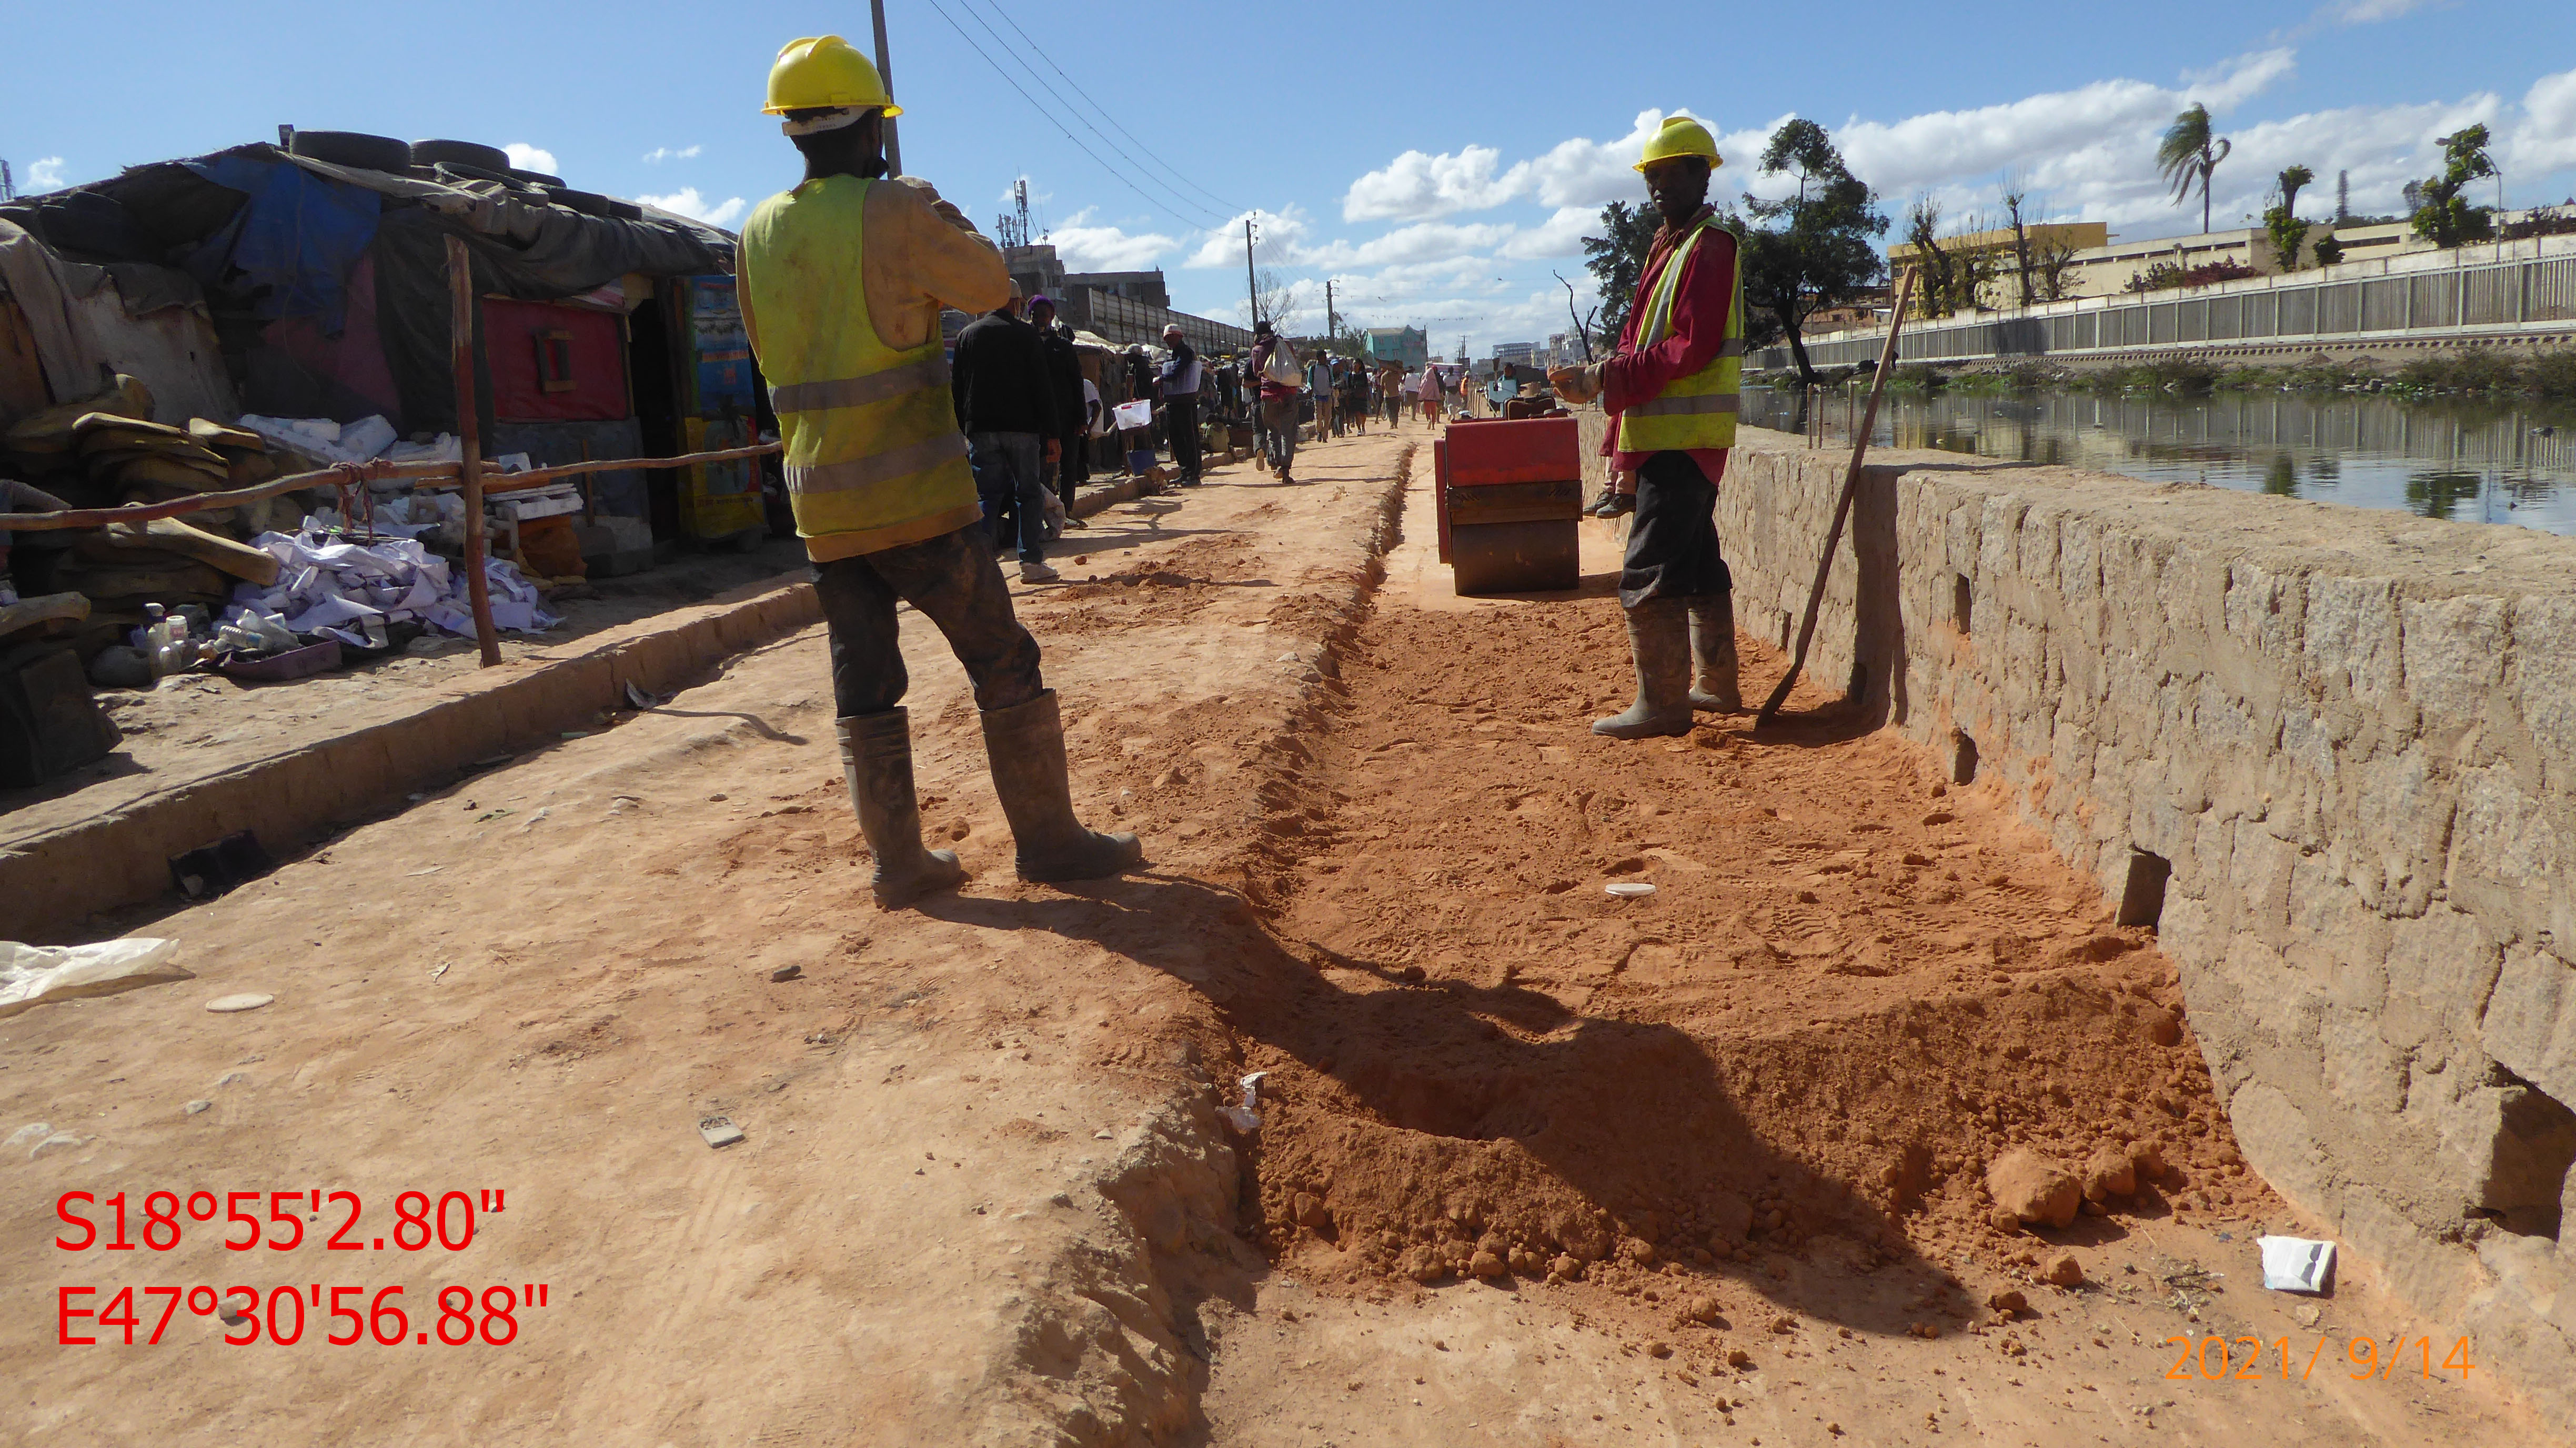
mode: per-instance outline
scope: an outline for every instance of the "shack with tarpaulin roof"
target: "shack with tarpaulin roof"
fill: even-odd
[[[113,179],[0,205],[0,428],[26,412],[99,393],[122,371],[150,389],[155,420],[184,424],[190,417],[387,418],[397,436],[423,440],[457,427],[444,245],[452,235],[467,242],[479,305],[474,353],[486,456],[525,453],[535,466],[736,446],[758,435],[765,405],[733,295],[734,236],[685,217],[565,187],[558,178],[507,169],[501,152],[467,143],[311,134],[128,170]],[[740,461],[667,472],[599,473],[589,511],[653,539],[756,539],[766,523],[757,465]]]

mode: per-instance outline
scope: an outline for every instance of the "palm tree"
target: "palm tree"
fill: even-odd
[[[2314,171],[2303,165],[2293,164],[2279,173],[2277,180],[2282,196],[2282,203],[2285,210],[2294,210],[2296,198],[2299,191],[2315,180]]]
[[[2212,122],[2205,105],[2196,103],[2181,112],[2163,136],[2156,155],[2159,173],[2173,187],[2176,202],[2187,202],[2189,192],[2196,183],[2202,191],[2204,207],[2204,234],[2209,230],[2211,217],[2210,189],[2213,169],[2232,152],[2232,141],[2212,136]]]

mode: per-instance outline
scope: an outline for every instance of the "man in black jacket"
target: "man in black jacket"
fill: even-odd
[[[1072,327],[1059,320],[1054,303],[1042,293],[1029,300],[1029,318],[1039,335],[1054,396],[1062,455],[1059,463],[1041,472],[1068,510],[1074,502],[1076,486],[1087,480],[1087,409]]]
[[[1060,457],[1057,408],[1037,330],[1017,316],[1022,299],[1016,286],[1005,304],[968,325],[958,337],[951,372],[956,413],[968,444],[968,457],[996,548],[1006,545],[1000,518],[1006,506],[1015,511],[1021,582],[1054,582],[1061,576],[1044,562],[1045,516],[1040,463]]]
[[[1201,453],[1199,429],[1199,397],[1204,381],[1202,365],[1176,322],[1164,328],[1163,343],[1168,352],[1158,380],[1167,436],[1181,486],[1198,487],[1201,481]]]

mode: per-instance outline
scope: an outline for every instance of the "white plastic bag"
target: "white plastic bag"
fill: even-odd
[[[1272,383],[1294,387],[1303,387],[1303,373],[1290,348],[1281,343],[1271,350],[1261,372],[1263,379]]]
[[[110,994],[137,987],[192,978],[174,963],[179,943],[170,939],[122,938],[87,945],[47,948],[0,940],[0,1017],[12,1016],[47,1000]]]
[[[1152,422],[1152,411],[1150,399],[1138,399],[1118,404],[1113,410],[1115,426],[1120,429],[1141,429],[1150,427]]]
[[[2325,1291],[2334,1269],[2335,1243],[2287,1237],[2265,1236],[2258,1240],[2266,1289],[2314,1294]]]
[[[1060,538],[1065,528],[1067,516],[1064,505],[1056,492],[1041,487],[1043,500],[1042,511],[1047,536],[1050,541]]]

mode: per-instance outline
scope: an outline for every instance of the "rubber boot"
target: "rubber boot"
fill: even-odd
[[[1687,734],[1693,727],[1689,690],[1691,663],[1688,600],[1656,598],[1628,610],[1626,616],[1638,685],[1638,697],[1625,713],[1594,721],[1591,727],[1594,733],[1626,739]]]
[[[880,908],[897,909],[928,893],[959,884],[966,876],[953,852],[923,848],[911,761],[907,710],[898,708],[879,713],[838,719],[835,726],[851,801],[876,864],[871,887]]]
[[[1730,592],[1689,600],[1689,620],[1695,675],[1689,698],[1693,710],[1733,714],[1743,712]]]
[[[1024,881],[1051,882],[1100,878],[1122,873],[1142,861],[1142,846],[1132,833],[1094,833],[1078,822],[1071,804],[1060,710],[1053,690],[1022,704],[981,714],[988,759],[997,794],[1015,838],[1017,872]]]

